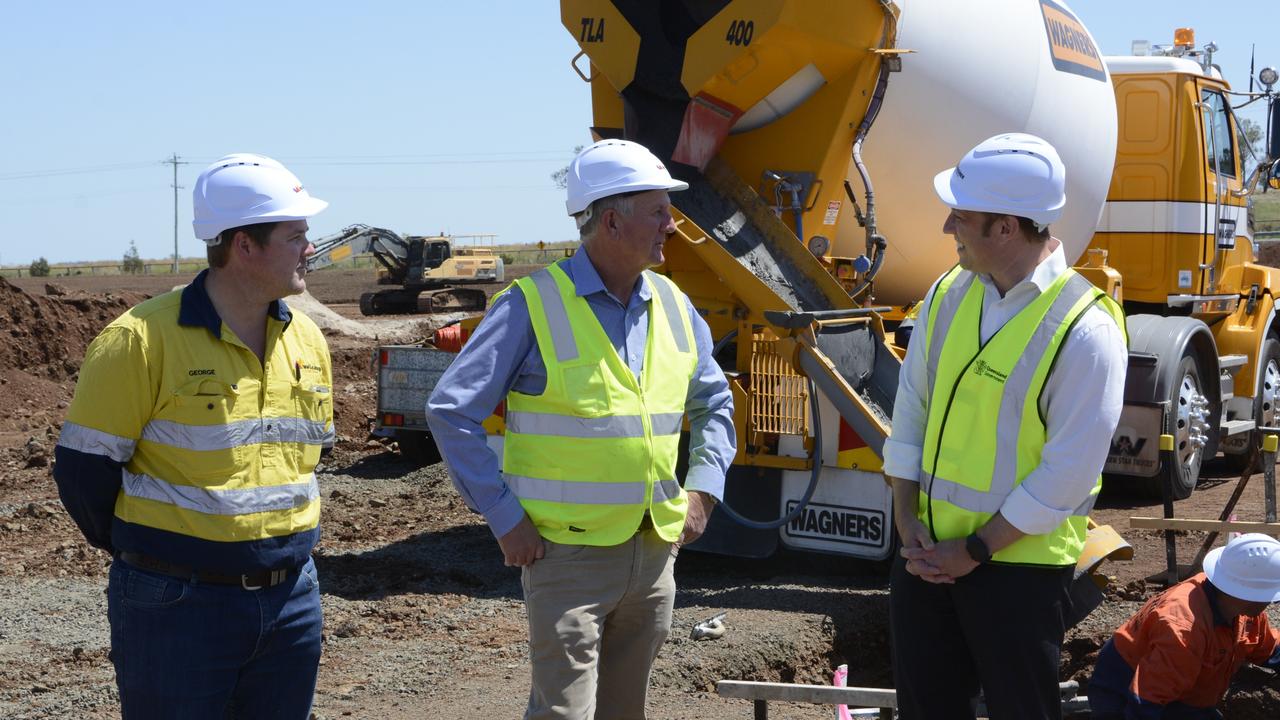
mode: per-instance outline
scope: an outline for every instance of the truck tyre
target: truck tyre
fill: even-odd
[[[1209,446],[1206,438],[1210,432],[1217,432],[1216,423],[1217,413],[1215,408],[1206,406],[1209,401],[1205,398],[1204,391],[1207,385],[1192,350],[1188,347],[1184,350],[1169,390],[1170,411],[1166,414],[1164,433],[1174,436],[1174,463],[1162,463],[1161,471],[1148,480],[1146,489],[1151,496],[1160,497],[1162,485],[1169,482],[1174,499],[1184,499],[1190,496],[1198,481],[1202,464]]]
[[[1280,342],[1269,336],[1264,341],[1260,355],[1261,368],[1253,403],[1253,416],[1258,428],[1276,426],[1280,403]],[[1246,468],[1255,448],[1261,448],[1262,432],[1256,429],[1250,433],[1246,451],[1242,454],[1224,456],[1227,467],[1234,472],[1243,472]],[[1260,449],[1251,471],[1257,472],[1263,470]]]
[[[428,432],[399,430],[395,434],[402,456],[420,468],[440,462],[441,456],[432,436]]]

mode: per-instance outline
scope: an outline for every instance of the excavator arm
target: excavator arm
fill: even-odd
[[[314,241],[316,251],[307,261],[307,271],[318,270],[355,255],[370,254],[387,270],[393,284],[403,284],[410,264],[410,243],[393,231],[361,224],[354,224]]]

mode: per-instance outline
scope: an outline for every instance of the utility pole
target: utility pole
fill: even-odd
[[[172,271],[175,276],[179,273],[178,227],[178,190],[183,188],[177,183],[177,171],[178,165],[190,164],[180,160],[175,151],[171,159],[162,162],[173,165],[173,181],[172,186],[174,190],[174,250]]]

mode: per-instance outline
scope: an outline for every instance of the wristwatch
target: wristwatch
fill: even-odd
[[[968,554],[975,562],[984,563],[991,559],[992,554],[986,543],[985,543],[976,532],[967,537],[965,541],[965,546]]]

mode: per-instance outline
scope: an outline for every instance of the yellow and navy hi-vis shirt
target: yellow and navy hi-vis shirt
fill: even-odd
[[[222,323],[205,290],[206,270],[188,286],[139,304],[110,324],[88,348],[56,452],[55,478],[64,503],[91,543],[114,552],[131,551],[212,572],[236,574],[305,563],[319,536],[320,497],[314,472],[322,449],[334,442],[331,367],[326,341],[315,323],[277,301],[269,309],[263,362]]]

